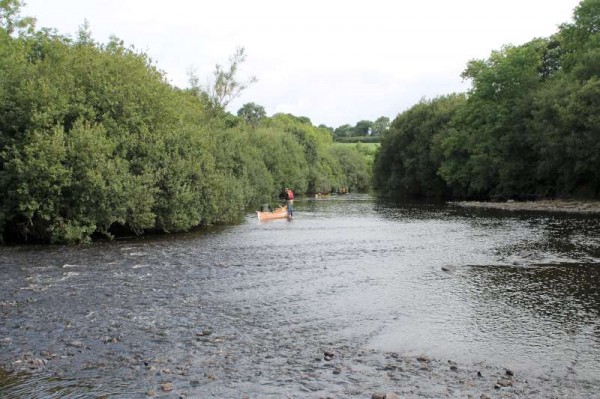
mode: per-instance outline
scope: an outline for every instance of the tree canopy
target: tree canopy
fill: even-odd
[[[217,66],[211,87],[195,85],[183,90],[171,85],[146,54],[127,47],[115,36],[105,45],[94,41],[88,25],[84,24],[74,40],[49,29],[35,30],[28,20],[20,17],[18,0],[3,0],[0,4],[0,234],[0,240],[62,243],[87,241],[96,236],[112,237],[117,234],[185,231],[198,226],[233,222],[240,219],[248,209],[277,198],[284,187],[292,187],[299,193],[335,190],[356,181],[356,175],[365,175],[367,166],[338,160],[331,151],[332,137],[330,130],[313,127],[309,118],[290,115],[266,117],[263,106],[247,103],[236,118],[224,108],[246,86],[237,79],[237,71],[246,54],[238,49],[227,68]]]
[[[573,22],[562,25],[556,34],[548,38],[538,38],[519,46],[504,46],[484,60],[474,60],[468,63],[462,77],[473,83],[465,98],[442,97],[420,103],[397,117],[384,137],[375,170],[375,184],[382,193],[392,195],[439,195],[468,198],[600,197],[600,189],[600,93],[600,0],[583,0],[574,11]],[[446,111],[439,111],[443,103]]]

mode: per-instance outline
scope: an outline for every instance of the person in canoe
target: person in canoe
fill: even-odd
[[[285,189],[286,194],[287,206],[288,206],[287,210],[289,218],[293,218],[293,214],[294,208],[293,210],[294,195],[293,191],[289,188]]]

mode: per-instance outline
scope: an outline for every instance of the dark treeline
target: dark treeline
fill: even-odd
[[[374,184],[383,195],[394,197],[410,196],[452,198],[596,198],[600,198],[600,0],[583,0],[575,10],[573,21],[562,25],[553,37],[535,39],[521,46],[506,46],[492,53],[488,59],[470,61],[462,76],[472,81],[472,89],[465,95],[451,95],[423,101],[397,117],[384,137],[375,164]]]
[[[19,16],[20,0],[9,0],[0,4],[0,241],[86,242],[95,236],[111,237],[115,234],[185,231],[197,226],[232,222],[239,219],[248,208],[277,198],[285,186],[293,187],[298,193],[329,192],[344,187],[367,189],[370,183],[367,161],[349,148],[334,148],[331,131],[313,126],[307,118],[280,114],[251,120],[225,112],[222,101],[228,89],[240,87],[226,69],[218,69],[220,86],[211,93],[194,87],[184,90],[173,87],[145,54],[127,47],[116,37],[106,44],[95,43],[85,25],[74,40],[49,29],[36,30],[33,21]]]

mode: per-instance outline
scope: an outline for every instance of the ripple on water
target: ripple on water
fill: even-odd
[[[0,259],[0,311],[5,322],[0,323],[0,362],[8,369],[27,370],[27,375],[0,374],[0,395],[59,397],[145,397],[150,388],[160,395],[161,384],[173,383],[173,395],[233,397],[332,396],[365,397],[385,386],[409,396],[411,387],[430,397],[494,394],[493,381],[487,386],[460,384],[453,375],[470,382],[468,370],[482,370],[486,375],[509,366],[529,379],[535,397],[546,397],[559,390],[568,397],[584,397],[600,387],[600,312],[599,267],[600,229],[598,219],[476,212],[428,204],[390,206],[375,203],[370,197],[347,197],[325,201],[298,201],[296,220],[259,224],[250,216],[245,223],[204,232],[68,248],[22,248],[6,251]],[[447,374],[447,359],[456,362],[465,373]],[[416,359],[425,355],[432,360],[426,366]],[[336,355],[325,361],[325,349]]]

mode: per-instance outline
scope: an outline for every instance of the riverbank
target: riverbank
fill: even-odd
[[[450,204],[466,207],[477,208],[496,209],[514,211],[534,211],[557,212],[561,212],[585,214],[600,214],[600,201],[555,200],[521,201],[510,200],[505,202],[475,201],[468,201],[450,202]]]
[[[443,398],[466,397],[486,399],[513,397],[545,398],[559,392],[570,397],[578,397],[579,387],[569,379],[560,379],[517,373],[507,368],[482,362],[471,364],[462,364],[451,360],[431,359],[426,356],[403,356],[398,353],[367,349],[345,344],[322,350],[306,350],[299,358],[272,356],[255,358],[255,362],[280,363],[281,370],[261,376],[267,380],[267,386],[259,389],[239,383],[237,374],[232,372],[226,358],[240,356],[236,351],[232,352],[225,336],[212,338],[204,337],[198,342],[219,346],[223,354],[214,358],[210,356],[201,359],[211,366],[196,374],[189,362],[169,358],[148,360],[114,362],[111,367],[101,364],[90,364],[87,371],[106,376],[117,367],[117,373],[127,375],[128,385],[115,384],[97,388],[87,393],[99,397],[109,397],[107,393],[119,389],[127,391],[129,396],[141,399],[155,397],[175,397],[184,398],[208,395],[217,398],[258,394],[264,397],[307,397],[324,398],[342,397],[384,399],[397,399],[401,397],[428,397]],[[12,362],[13,368],[8,372],[0,369],[0,394],[5,393],[15,398],[28,397],[27,391],[61,396],[67,393],[86,391],[85,387],[74,383],[76,376],[69,370],[78,370],[75,359],[82,354],[58,355],[36,358],[30,353]]]

